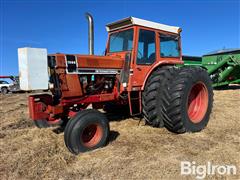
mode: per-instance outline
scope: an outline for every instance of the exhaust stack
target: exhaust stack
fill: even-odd
[[[92,15],[89,13],[85,13],[85,17],[87,18],[88,22],[88,45],[89,47],[88,46],[89,55],[94,55],[94,24]]]

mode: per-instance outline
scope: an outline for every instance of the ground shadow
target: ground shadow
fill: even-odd
[[[119,132],[115,131],[110,131],[109,136],[109,142],[115,141],[120,134]]]
[[[120,121],[130,118],[130,115],[126,113],[104,113],[109,121]]]
[[[109,133],[108,142],[109,143],[116,140],[117,138],[120,134],[119,132],[111,130]],[[60,134],[64,132],[64,128],[66,127],[58,127],[52,130],[52,131],[57,134]]]
[[[131,118],[137,121],[139,121],[139,124],[141,120],[142,122],[143,118],[140,116],[133,116],[135,117],[130,116],[130,114],[125,112],[125,113],[118,112],[120,113],[103,113],[105,116],[106,114],[106,116],[109,121],[109,122],[114,121],[120,121],[125,120],[129,118]],[[66,120],[65,123],[53,129],[52,131],[57,134],[60,134],[64,132],[67,122]]]
[[[65,127],[59,126],[61,127],[57,127],[51,131],[55,132],[53,133],[59,134],[63,133],[65,129]]]
[[[129,118],[131,118],[135,120],[143,120],[143,119],[142,115],[131,116],[130,113],[125,113],[127,112],[123,113],[119,112],[120,113],[104,113],[107,117],[109,121],[120,121],[125,120]]]
[[[103,113],[108,117],[106,118],[110,121],[119,121],[127,119],[129,116],[129,115],[120,114],[110,113]],[[65,123],[63,124],[59,126],[58,126],[52,130],[54,133],[59,134],[63,133],[65,129],[67,123]]]
[[[213,89],[219,91],[222,90],[239,90],[240,89],[240,85],[231,85],[229,86],[224,86],[216,87]]]

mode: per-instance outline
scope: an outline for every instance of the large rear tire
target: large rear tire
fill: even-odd
[[[162,101],[162,118],[164,122],[165,127],[172,132],[176,133],[193,132],[197,132],[202,130],[208,123],[213,103],[213,92],[211,80],[208,74],[205,70],[201,68],[189,67],[183,67],[179,69],[179,70],[167,83],[163,90]]]
[[[162,102],[161,96],[163,96],[163,88],[167,85],[165,85],[172,76],[173,74],[176,70],[176,68],[172,66],[164,66],[159,68],[158,68],[154,71],[152,73],[149,77],[145,86],[145,88],[143,92],[142,100],[143,110],[144,119],[146,120],[148,124],[154,127],[163,127],[164,125],[161,115],[162,111],[161,112]]]
[[[76,115],[70,120],[69,121],[65,129],[64,134],[64,138],[65,144],[71,153],[78,155],[81,151],[82,152],[90,151],[104,146],[107,142],[109,134],[109,124],[107,119],[105,115],[96,110],[90,109],[86,110],[84,110],[80,112]]]

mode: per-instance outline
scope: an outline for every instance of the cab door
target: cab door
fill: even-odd
[[[135,46],[135,50],[132,68],[133,66],[133,72],[130,79],[130,85],[131,89],[128,90],[140,90],[141,86],[142,86],[147,73],[155,62],[156,62],[157,57],[156,38],[156,32],[152,30],[150,30],[146,28],[139,28],[136,36],[137,40]]]

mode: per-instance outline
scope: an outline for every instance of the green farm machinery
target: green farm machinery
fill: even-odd
[[[209,53],[201,57],[187,56],[183,56],[184,66],[199,66],[207,70],[211,78],[213,83],[213,87],[220,87],[227,86],[230,84],[240,84],[240,49],[229,49],[227,50],[222,50]]]

